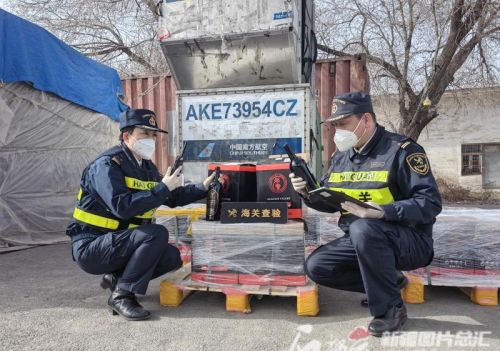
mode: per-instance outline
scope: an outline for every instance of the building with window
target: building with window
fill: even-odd
[[[437,108],[440,115],[423,130],[418,141],[426,150],[434,173],[437,177],[446,179],[474,191],[482,191],[486,190],[500,193],[500,87],[495,88],[463,90],[452,91],[445,93]],[[375,107],[379,121],[389,129],[395,129],[394,123],[398,120],[398,106],[394,96],[380,96],[375,99]]]

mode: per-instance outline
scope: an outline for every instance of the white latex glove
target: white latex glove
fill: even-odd
[[[384,210],[378,205],[372,202],[366,202],[370,205],[375,209],[369,208],[365,208],[356,204],[348,201],[341,203],[341,208],[360,218],[382,219],[385,215]]]
[[[182,179],[179,175],[182,169],[182,166],[180,166],[172,173],[171,167],[168,167],[165,175],[162,180],[162,182],[166,185],[170,192],[171,192],[178,188],[182,185]]]
[[[210,184],[213,180],[215,176],[215,171],[203,181],[203,185],[206,191],[207,190],[208,190]],[[222,179],[219,179],[219,183],[221,180]]]
[[[301,194],[305,197],[309,196],[308,195],[306,188],[306,181],[301,178],[302,177],[297,177],[294,173],[290,173],[289,176],[289,177],[291,180],[292,185],[295,191]]]

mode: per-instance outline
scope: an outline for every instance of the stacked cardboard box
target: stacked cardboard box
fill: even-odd
[[[290,170],[290,166],[289,162],[275,162],[277,163],[262,164],[256,165],[257,179],[257,201],[264,202],[286,202],[288,206],[288,218],[296,219],[302,217],[302,202],[300,197],[297,192],[293,189],[289,178]]]
[[[251,202],[256,200],[256,169],[255,165],[251,164],[225,163],[223,164],[212,163],[208,165],[208,172],[209,176],[218,166],[220,169],[220,173],[223,180],[222,185],[222,201],[227,202]]]
[[[213,172],[217,166],[220,167],[221,176],[223,180],[222,201],[227,202],[286,202],[288,206],[288,218],[297,219],[302,217],[302,201],[299,195],[294,191],[289,179],[290,169],[289,162],[285,162],[282,159],[278,160],[269,160],[269,163],[253,165],[254,164],[240,164],[232,163],[220,164],[212,163],[208,165],[209,175]]]
[[[445,209],[438,217],[433,229],[435,257],[425,275],[426,280],[431,284],[436,285],[469,286],[489,286],[500,287],[500,209],[461,208],[450,207]]]
[[[434,247],[435,255],[431,264],[425,269],[420,269],[410,272],[415,275],[421,277],[426,284],[452,286],[487,286],[500,287],[500,209],[491,209],[446,207],[438,217],[433,228]],[[335,214],[324,213],[308,209],[303,218],[306,225],[306,250],[309,254],[317,247],[345,235],[337,225],[339,215]]]
[[[250,225],[241,223],[233,224],[223,224],[216,222],[198,221],[193,224],[192,261],[192,279],[209,283],[220,284],[265,285],[277,285],[296,286],[305,285],[306,281],[304,270],[304,228],[302,222],[290,221],[286,224],[259,223]]]
[[[167,207],[160,207],[155,213],[155,223],[162,225],[169,231],[169,243],[177,247],[181,254],[181,258],[184,263],[191,262],[191,251],[192,235],[191,223],[205,217],[205,207],[201,207],[198,205],[194,205],[198,207],[188,207],[171,209]]]
[[[320,212],[309,208],[305,208],[303,214],[303,220],[305,224],[305,245],[306,257],[310,254],[318,247],[343,236],[345,234],[338,226],[339,214],[337,213],[333,214]]]

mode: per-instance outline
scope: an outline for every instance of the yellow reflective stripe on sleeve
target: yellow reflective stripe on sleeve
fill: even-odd
[[[83,190],[80,188],[78,193],[77,196],[77,200],[81,200],[83,194]]]
[[[155,210],[156,209],[153,209],[149,211],[140,215],[135,216],[135,218],[144,219],[151,219],[153,217]]]
[[[364,202],[373,202],[379,205],[386,205],[395,201],[388,187],[377,189],[354,189],[340,188],[330,187],[330,190],[341,192],[354,198]]]
[[[118,229],[119,225],[119,221],[112,219],[93,214],[84,211],[78,208],[75,208],[73,215],[74,218],[79,221],[84,223],[98,227],[103,228],[114,230]]]
[[[130,189],[141,190],[149,190],[155,187],[158,183],[159,182],[148,181],[144,181],[137,179],[129,177],[125,177],[125,181],[126,187]]]
[[[132,224],[132,223],[128,225],[128,228],[135,228],[139,226],[140,225]]]
[[[329,179],[329,183],[352,182],[387,182],[389,174],[389,171],[361,171],[359,172],[351,172],[331,173]]]

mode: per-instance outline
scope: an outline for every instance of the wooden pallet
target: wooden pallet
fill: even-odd
[[[318,289],[316,284],[310,281],[304,286],[297,287],[285,286],[266,286],[233,284],[229,285],[215,285],[191,280],[190,273],[190,267],[188,264],[174,274],[169,276],[160,283],[160,304],[164,306],[173,307],[177,307],[194,291],[212,292],[223,293],[226,297],[226,310],[236,312],[247,313],[251,312],[250,300],[252,296],[264,296],[262,295],[289,297],[296,297],[297,301],[297,314],[300,316],[316,316],[319,312],[318,293]]]
[[[459,288],[464,293],[469,296],[471,301],[482,306],[498,306],[499,299],[498,296],[499,287],[494,287],[480,286],[458,287],[454,285],[436,282],[431,285],[419,276],[410,274],[405,274],[409,280],[408,284],[402,291],[402,298],[407,303],[424,303],[424,290],[425,285],[434,286],[451,286]]]

